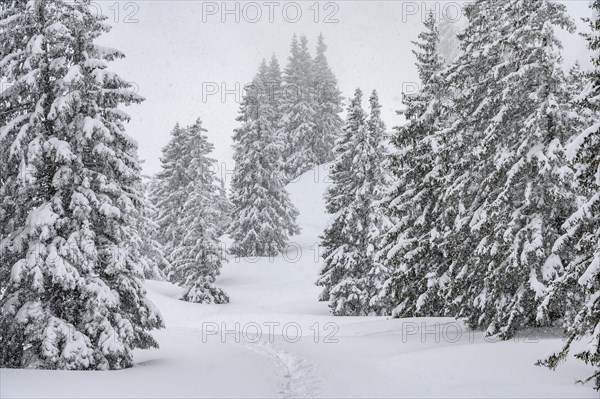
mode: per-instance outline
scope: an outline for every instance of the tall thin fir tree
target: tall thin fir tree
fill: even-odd
[[[186,140],[187,136],[185,130],[177,123],[171,132],[169,141],[166,146],[162,148],[161,169],[154,177],[150,195],[151,201],[157,210],[155,220],[158,225],[159,241],[164,247],[165,254],[172,254],[177,243],[181,241],[183,232],[179,222],[183,216],[183,204],[187,195],[186,188],[189,183],[189,179],[185,172],[187,168],[184,164],[182,155],[188,151]]]
[[[368,119],[361,105],[362,95],[361,89],[357,89],[348,110],[348,116],[343,137],[338,143],[336,151],[339,155],[334,164],[330,176],[333,184],[326,194],[327,210],[334,216],[322,236],[323,256],[325,263],[316,285],[325,287],[320,298],[328,301],[334,315],[358,315],[379,314],[381,310],[379,295],[386,271],[376,258],[376,249],[373,240],[380,235],[380,231],[384,223],[384,218],[381,209],[375,205],[381,198],[382,187],[385,181],[381,166],[385,156],[385,148],[383,144],[385,127],[380,117],[380,107],[376,91],[370,97],[371,113]]]
[[[281,69],[277,58],[273,55],[266,69],[265,76],[266,93],[268,97],[268,100],[274,108],[273,117],[273,122],[276,129],[279,129],[282,118],[282,109],[284,102],[284,95],[282,87],[283,81]]]
[[[143,202],[138,223],[140,263],[142,264],[145,278],[153,280],[165,280],[164,270],[168,267],[169,263],[165,256],[164,248],[162,244],[159,240],[159,227],[156,221],[157,209],[150,199],[151,186],[153,181],[145,178],[141,188],[143,195]]]
[[[388,215],[394,222],[393,226],[382,235],[381,252],[382,261],[390,271],[391,277],[385,284],[385,297],[394,305],[393,315],[397,317],[428,316],[437,316],[445,314],[444,301],[438,292],[448,283],[448,261],[439,244],[444,234],[437,225],[442,211],[441,202],[444,173],[443,134],[440,133],[445,123],[443,109],[448,96],[440,74],[443,62],[439,54],[439,34],[434,14],[430,13],[424,24],[425,30],[419,34],[419,40],[412,43],[418,48],[413,51],[417,59],[416,63],[422,86],[418,93],[404,94],[403,99],[405,109],[401,112],[407,120],[407,124],[396,128],[392,142],[396,149],[385,165],[395,176],[395,182],[389,190],[383,203]]]
[[[310,144],[313,148],[315,155],[315,163],[322,164],[332,161],[334,157],[333,149],[337,140],[341,133],[343,122],[339,114],[342,110],[342,96],[338,86],[337,80],[328,63],[325,53],[327,49],[322,33],[318,38],[316,54],[314,61],[313,88],[316,103],[315,108],[315,129],[314,141]]]
[[[367,313],[382,315],[389,313],[388,304],[385,298],[384,284],[389,278],[389,271],[378,255],[380,238],[382,234],[390,228],[393,218],[389,218],[382,207],[386,188],[392,183],[392,178],[384,166],[388,156],[386,144],[387,138],[385,124],[381,118],[381,107],[377,93],[374,89],[369,99],[370,111],[367,121],[367,136],[364,142],[359,143],[359,150],[364,158],[358,163],[364,163],[359,173],[364,179],[362,186],[358,191],[357,200],[367,211],[360,226],[367,235],[366,239],[367,245],[365,253],[367,260],[365,264],[366,275],[364,280],[366,296],[369,300]]]
[[[193,125],[184,130],[186,151],[179,155],[182,160],[182,173],[185,177],[182,187],[185,193],[180,216],[177,222],[180,240],[173,245],[173,252],[169,255],[170,267],[166,270],[169,280],[184,287],[180,299],[190,302],[201,303],[215,303],[220,304],[229,302],[229,297],[219,288],[215,286],[216,278],[220,273],[224,257],[224,249],[221,245],[218,233],[222,217],[220,205],[219,181],[216,175],[216,160],[210,157],[214,147],[208,140],[206,134],[207,130],[202,127],[202,122],[199,118]]]
[[[217,225],[217,236],[219,237],[226,233],[231,223],[232,217],[232,204],[230,199],[227,193],[224,177],[218,177],[217,194],[217,198],[216,207],[220,215]]]
[[[265,76],[264,89],[266,97],[265,99],[269,104],[271,108],[269,112],[271,125],[275,132],[274,139],[278,141],[281,151],[286,148],[285,138],[281,133],[282,129],[285,124],[283,120],[283,112],[286,100],[283,80],[281,69],[277,58],[273,55],[268,65],[265,69]],[[282,176],[286,176],[285,164],[282,161],[279,172]]]
[[[560,362],[565,360],[574,341],[578,339],[585,339],[588,345],[574,356],[595,367],[595,372],[580,382],[593,381],[596,390],[600,390],[600,155],[600,68],[600,0],[595,0],[591,5],[595,17],[587,20],[592,29],[592,33],[587,34],[588,47],[596,53],[592,61],[594,68],[589,77],[589,82],[580,93],[575,93],[574,101],[578,106],[579,114],[587,125],[579,134],[575,135],[568,148],[575,156],[575,162],[579,184],[578,192],[583,198],[577,210],[567,220],[563,226],[565,233],[555,242],[553,250],[559,255],[566,251],[572,255],[565,265],[565,269],[552,284],[543,307],[543,312],[552,303],[566,303],[572,306],[582,297],[576,312],[568,316],[566,326],[567,339],[561,350],[539,363],[554,369]]]
[[[313,86],[314,78],[314,63],[308,49],[308,41],[304,35],[298,40],[295,34],[291,46],[291,53],[288,59],[288,64],[284,70],[283,83],[283,97],[281,126],[278,134],[284,143],[283,156],[286,161],[284,167],[288,181],[293,180],[319,163],[317,154],[319,142],[317,138],[318,131],[315,124],[317,110],[317,103]]]
[[[350,149],[353,135],[357,133],[359,129],[363,129],[366,117],[361,103],[362,99],[362,91],[358,89],[348,107],[348,114],[341,135],[334,148],[335,159],[329,170],[329,179],[335,183],[328,186],[326,193],[326,211],[333,216],[321,238],[321,245],[324,249],[323,257],[325,261],[316,284],[324,288],[319,297],[319,301],[332,301],[331,290],[340,280],[342,274],[336,267],[336,263],[328,260],[343,244],[342,238],[344,226],[344,220],[339,214],[351,204],[351,196],[345,192],[346,183],[353,177],[350,168],[352,162]]]
[[[154,198],[158,198],[158,221],[163,225],[167,224],[165,231],[168,266],[165,272],[169,280],[184,287],[179,299],[197,303],[227,303],[230,299],[221,289],[215,286],[216,278],[219,274],[224,258],[224,251],[218,238],[220,225],[223,218],[219,180],[216,175],[216,160],[210,157],[214,147],[209,141],[199,118],[193,125],[183,129],[178,126],[174,130],[171,140],[163,151],[162,170],[156,177]]]
[[[290,236],[299,233],[299,228],[296,223],[298,212],[292,203],[286,190],[282,164],[282,149],[281,142],[276,134],[276,109],[271,100],[267,86],[269,68],[264,60],[253,82],[243,99],[237,120],[242,125],[234,131],[234,174],[232,180],[232,194],[231,198],[233,205],[232,222],[228,232],[233,241],[231,251],[234,255],[243,257],[264,256],[275,256],[286,248]]]
[[[124,123],[130,119],[119,106],[143,101],[129,84],[107,68],[107,63],[124,55],[118,51],[94,44],[95,40],[111,28],[89,8],[89,1],[69,2],[59,0],[15,1],[3,2],[0,14],[0,52],[2,78],[14,84],[2,94],[4,124],[0,130],[2,182],[0,189],[0,224],[3,228],[0,245],[1,285],[7,289],[0,300],[0,367],[29,367],[55,369],[118,369],[133,366],[133,349],[158,347],[148,330],[163,326],[158,311],[147,298],[143,285],[143,270],[137,258],[137,222],[141,206],[140,175],[136,142],[124,132]]]

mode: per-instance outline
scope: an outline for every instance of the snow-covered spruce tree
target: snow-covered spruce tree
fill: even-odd
[[[209,143],[200,118],[192,126],[182,129],[176,125],[171,140],[163,152],[162,164],[163,170],[157,176],[155,195],[158,199],[159,215],[158,219],[161,224],[169,223],[166,232],[169,266],[165,271],[169,280],[185,288],[179,299],[197,303],[227,303],[229,298],[221,289],[216,287],[214,283],[220,271],[224,257],[218,237],[218,231],[222,217],[220,203],[222,199],[219,192],[220,183],[215,174],[215,160],[209,156],[214,147]]]
[[[335,315],[365,315],[381,312],[379,297],[382,282],[386,279],[386,271],[376,258],[374,240],[379,237],[384,220],[381,209],[374,205],[380,200],[384,176],[381,166],[385,156],[383,142],[385,126],[380,118],[380,108],[376,92],[370,97],[371,113],[368,121],[361,105],[362,93],[358,88],[348,110],[348,117],[342,138],[336,147],[337,158],[331,171],[332,186],[326,193],[327,209],[334,216],[322,236],[325,264],[316,285],[325,287],[320,299],[329,301],[329,305]]]
[[[566,78],[566,94],[567,96],[566,101],[570,101],[573,103],[572,106],[576,107],[580,105],[578,101],[573,101],[581,94],[588,83],[587,80],[586,71],[583,70],[579,61],[576,61],[572,67],[568,71]]]
[[[168,267],[168,262],[165,256],[164,248],[159,239],[158,224],[155,220],[157,214],[157,210],[150,198],[152,180],[145,180],[142,187],[143,197],[142,208],[138,222],[140,262],[143,268],[145,278],[153,280],[165,280],[164,270]]]
[[[283,111],[286,100],[285,93],[283,87],[283,81],[281,69],[277,58],[273,55],[267,67],[263,66],[264,70],[264,80],[262,89],[264,96],[263,100],[269,103],[269,108],[266,113],[272,128],[275,132],[275,139],[280,147],[280,151],[284,151],[285,147],[285,138],[281,133],[284,125],[283,116]],[[279,173],[285,176],[285,166],[282,162]]]
[[[473,166],[479,158],[470,150],[480,145],[488,123],[498,111],[498,104],[490,100],[501,90],[492,72],[501,61],[501,52],[490,50],[491,43],[496,42],[506,0],[488,1],[479,0],[468,5],[464,9],[468,22],[464,32],[458,36],[461,48],[459,57],[441,72],[441,79],[445,82],[451,101],[440,108],[443,126],[435,135],[440,138],[438,154],[441,167],[440,202],[438,206],[441,210],[435,225],[441,237],[438,247],[448,262],[447,268],[450,281],[445,288],[442,312],[464,318],[469,314],[464,309],[472,306],[474,299],[480,292],[480,282],[485,272],[474,268],[470,260],[477,244],[471,234],[469,221],[485,194],[477,189],[475,182],[480,182],[479,169]],[[470,326],[477,326],[477,318]]]
[[[389,230],[391,226],[391,221],[382,207],[386,189],[390,186],[392,179],[384,166],[388,157],[386,145],[386,127],[381,117],[381,107],[377,93],[374,89],[369,99],[370,112],[367,122],[367,136],[365,141],[360,143],[360,150],[366,152],[364,159],[365,164],[359,172],[364,178],[363,187],[358,191],[357,199],[363,203],[364,209],[368,209],[364,222],[360,222],[367,236],[367,246],[365,254],[368,258],[367,268],[367,274],[365,278],[365,291],[369,299],[368,312],[381,315],[389,313],[388,304],[385,297],[384,285],[390,276],[389,271],[378,255],[380,242],[383,232]]]
[[[235,166],[231,185],[232,191],[231,200],[233,204],[232,222],[228,232],[233,241],[231,253],[242,257],[259,256],[275,256],[285,249],[290,235],[297,234],[299,230],[295,220],[298,213],[291,201],[285,187],[285,180],[282,171],[282,149],[281,142],[276,134],[276,109],[273,105],[267,86],[269,68],[264,60],[257,74],[242,101],[237,119],[242,125],[234,131],[234,156]]]
[[[284,97],[282,85],[283,81],[282,75],[279,63],[276,57],[273,55],[266,69],[265,76],[266,93],[268,97],[268,100],[274,108],[273,117],[273,123],[275,124],[275,128],[277,129],[282,119],[282,109],[284,102]]]
[[[118,106],[142,101],[125,80],[107,69],[108,62],[124,56],[120,52],[94,44],[95,39],[110,28],[88,9],[89,2],[68,3],[60,0],[4,1],[0,16],[1,77],[15,84],[2,94],[3,125],[0,129],[2,184],[0,188],[0,224],[3,228],[0,245],[1,284],[7,290],[0,300],[0,367],[31,367],[55,369],[118,369],[133,366],[132,349],[158,347],[148,330],[163,326],[158,312],[146,296],[143,286],[143,270],[137,259],[136,222],[142,201],[139,192],[140,170],[136,154],[138,144],[124,132],[124,124],[129,118]]]
[[[227,194],[227,191],[225,186],[225,182],[222,178],[218,178],[217,193],[217,197],[216,208],[220,215],[217,225],[216,231],[218,237],[225,234],[231,223],[232,204]]]
[[[177,123],[171,132],[171,137],[166,146],[162,148],[161,169],[154,178],[149,193],[151,202],[156,208],[155,220],[158,225],[158,238],[164,249],[164,253],[169,257],[177,243],[181,241],[182,230],[179,224],[182,214],[183,203],[187,195],[185,189],[189,183],[182,155],[188,150],[186,141],[187,137],[185,130]]]
[[[327,47],[324,42],[323,34],[319,34],[318,40],[316,56],[314,60],[313,87],[316,102],[315,109],[315,127],[316,131],[314,137],[315,141],[310,144],[315,154],[316,163],[321,164],[334,160],[334,155],[333,150],[336,140],[340,136],[343,122],[339,115],[342,110],[342,97],[337,85],[337,80],[330,68],[325,54]]]
[[[329,173],[330,180],[335,183],[328,186],[326,194],[326,211],[333,216],[321,238],[321,245],[325,248],[322,257],[326,259],[316,284],[324,288],[319,297],[319,301],[331,301],[330,291],[332,287],[340,281],[342,274],[334,262],[327,261],[344,243],[342,235],[345,225],[341,212],[351,204],[352,196],[345,192],[346,183],[353,178],[350,168],[352,161],[350,157],[351,153],[352,138],[360,129],[364,129],[366,116],[361,104],[363,91],[357,90],[348,107],[348,113],[341,135],[334,148],[335,160],[332,164]]]
[[[314,64],[308,49],[306,36],[301,36],[299,42],[294,34],[291,46],[291,53],[288,59],[288,64],[284,70],[283,83],[283,102],[281,110],[282,114],[281,124],[278,134],[284,144],[283,157],[286,161],[284,167],[287,180],[291,181],[314,166],[319,164],[318,152],[323,148],[316,148],[323,144],[318,138],[319,131],[315,124],[317,109],[317,104],[313,86]]]
[[[396,128],[392,142],[397,150],[390,157],[386,165],[395,177],[395,182],[387,194],[384,203],[387,213],[394,221],[394,225],[382,237],[381,259],[391,271],[391,278],[386,282],[385,295],[395,308],[393,312],[395,317],[438,316],[445,313],[444,299],[438,296],[438,290],[448,282],[447,270],[448,262],[439,244],[445,234],[438,226],[438,220],[443,209],[440,205],[445,167],[441,150],[444,140],[439,132],[443,127],[443,101],[448,100],[440,74],[442,63],[438,48],[439,40],[436,19],[431,12],[425,22],[425,30],[419,36],[419,41],[413,42],[418,49],[413,51],[416,56],[421,85],[419,93],[403,95],[405,110],[401,112],[407,119],[407,124]]]
[[[548,306],[556,303],[568,306],[579,305],[572,314],[567,314],[566,332],[568,337],[562,349],[541,363],[553,369],[567,356],[574,340],[582,338],[589,341],[587,347],[574,356],[597,368],[594,374],[583,381],[594,381],[595,389],[600,390],[600,154],[600,77],[600,0],[596,0],[592,5],[596,18],[588,20],[592,28],[592,33],[587,35],[589,48],[596,53],[593,62],[595,68],[590,75],[590,81],[581,92],[575,93],[574,101],[578,106],[578,113],[588,126],[574,137],[568,148],[576,154],[575,162],[579,184],[577,192],[583,196],[578,208],[563,225],[565,233],[555,242],[553,252],[558,255],[566,252],[572,255],[565,264],[565,269],[552,284],[541,311],[545,313]]]
[[[458,314],[466,318],[471,326],[485,329],[488,334],[508,339],[520,328],[550,323],[560,317],[560,313],[538,314],[537,307],[545,293],[546,286],[562,268],[560,256],[551,253],[552,245],[559,235],[560,227],[572,210],[575,200],[572,187],[573,173],[568,164],[563,144],[569,138],[571,125],[567,105],[560,102],[565,81],[559,62],[561,45],[554,33],[554,26],[572,30],[573,24],[566,14],[564,5],[545,0],[506,0],[495,3],[502,18],[494,27],[495,34],[488,36],[481,48],[468,47],[462,61],[475,61],[483,56],[488,67],[477,66],[480,89],[486,91],[479,104],[471,104],[476,97],[468,98],[471,114],[465,117],[467,128],[454,132],[459,140],[469,133],[471,146],[462,155],[468,173],[456,176],[455,186],[466,212],[451,244],[467,256],[465,277],[468,291],[463,290],[464,279],[454,292],[460,305]],[[473,73],[468,66],[457,72],[457,76]],[[480,12],[489,8],[477,2],[474,8]],[[479,29],[470,28],[467,33],[480,35]],[[468,90],[462,90],[458,101],[463,101]],[[473,39],[467,37],[464,45]]]

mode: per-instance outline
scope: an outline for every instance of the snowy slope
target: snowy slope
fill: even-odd
[[[83,372],[0,369],[0,397],[139,397],[501,397],[599,397],[591,387],[573,384],[575,380],[592,372],[578,361],[570,360],[554,372],[534,366],[535,361],[561,346],[561,341],[552,331],[534,331],[509,342],[486,342],[479,332],[470,332],[451,318],[391,320],[382,317],[334,317],[329,315],[327,305],[316,301],[320,288],[314,286],[320,265],[316,244],[320,233],[327,222],[322,196],[327,184],[325,169],[319,168],[304,175],[289,186],[290,195],[300,212],[301,235],[294,238],[285,257],[250,259],[230,259],[217,283],[231,296],[231,303],[224,305],[204,305],[187,303],[176,300],[179,288],[165,282],[148,281],[147,286],[151,298],[162,311],[167,328],[154,333],[161,346],[161,350],[136,352],[136,367],[123,371]]]

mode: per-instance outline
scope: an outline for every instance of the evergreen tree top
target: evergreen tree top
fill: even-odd
[[[292,39],[290,47],[290,55],[287,60],[291,63],[298,55],[300,51],[300,48],[297,35],[294,33],[292,37]]]
[[[281,69],[278,60],[275,55],[273,55],[270,60],[268,67],[268,77],[271,82],[276,83],[280,83],[281,81]]]
[[[441,70],[443,63],[439,55],[438,49],[440,40],[439,36],[439,32],[434,14],[430,12],[427,19],[424,23],[426,30],[421,32],[418,37],[421,41],[411,41],[419,50],[413,49],[412,51],[415,55],[417,59],[417,65],[420,79],[423,86],[427,85],[432,78],[433,74]]]
[[[310,57],[308,46],[308,40],[306,36],[305,35],[301,35],[303,36],[300,36],[300,50],[301,54],[307,55]]]
[[[327,49],[327,46],[324,41],[324,37],[322,33],[320,33],[317,40],[317,54],[316,59],[320,59],[325,58],[325,55],[324,55]],[[325,60],[327,63],[326,58]]]
[[[348,109],[349,112],[358,108],[362,110],[362,106],[361,106],[363,94],[362,90],[360,88],[356,88],[354,93],[354,97],[353,97],[349,106]]]

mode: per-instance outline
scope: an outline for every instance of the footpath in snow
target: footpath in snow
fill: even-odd
[[[479,333],[467,330],[461,323],[449,318],[389,319],[382,317],[332,317],[325,303],[317,302],[320,289],[314,285],[321,265],[318,252],[318,237],[327,222],[322,195],[327,185],[325,169],[321,167],[307,173],[289,186],[291,197],[300,212],[301,235],[294,237],[286,254],[275,258],[229,259],[217,283],[231,296],[231,303],[224,305],[202,305],[183,302],[176,299],[181,289],[167,282],[148,281],[147,286],[151,299],[159,306],[167,327],[154,333],[161,346],[159,350],[137,351],[135,355],[136,366],[128,370],[101,372],[81,372],[34,370],[0,370],[0,398],[25,397],[55,398],[258,397],[582,397],[598,398],[598,394],[591,387],[574,384],[576,379],[593,371],[572,358],[554,372],[533,365],[536,361],[560,347],[561,340],[557,331],[532,331],[510,341],[490,342]]]

